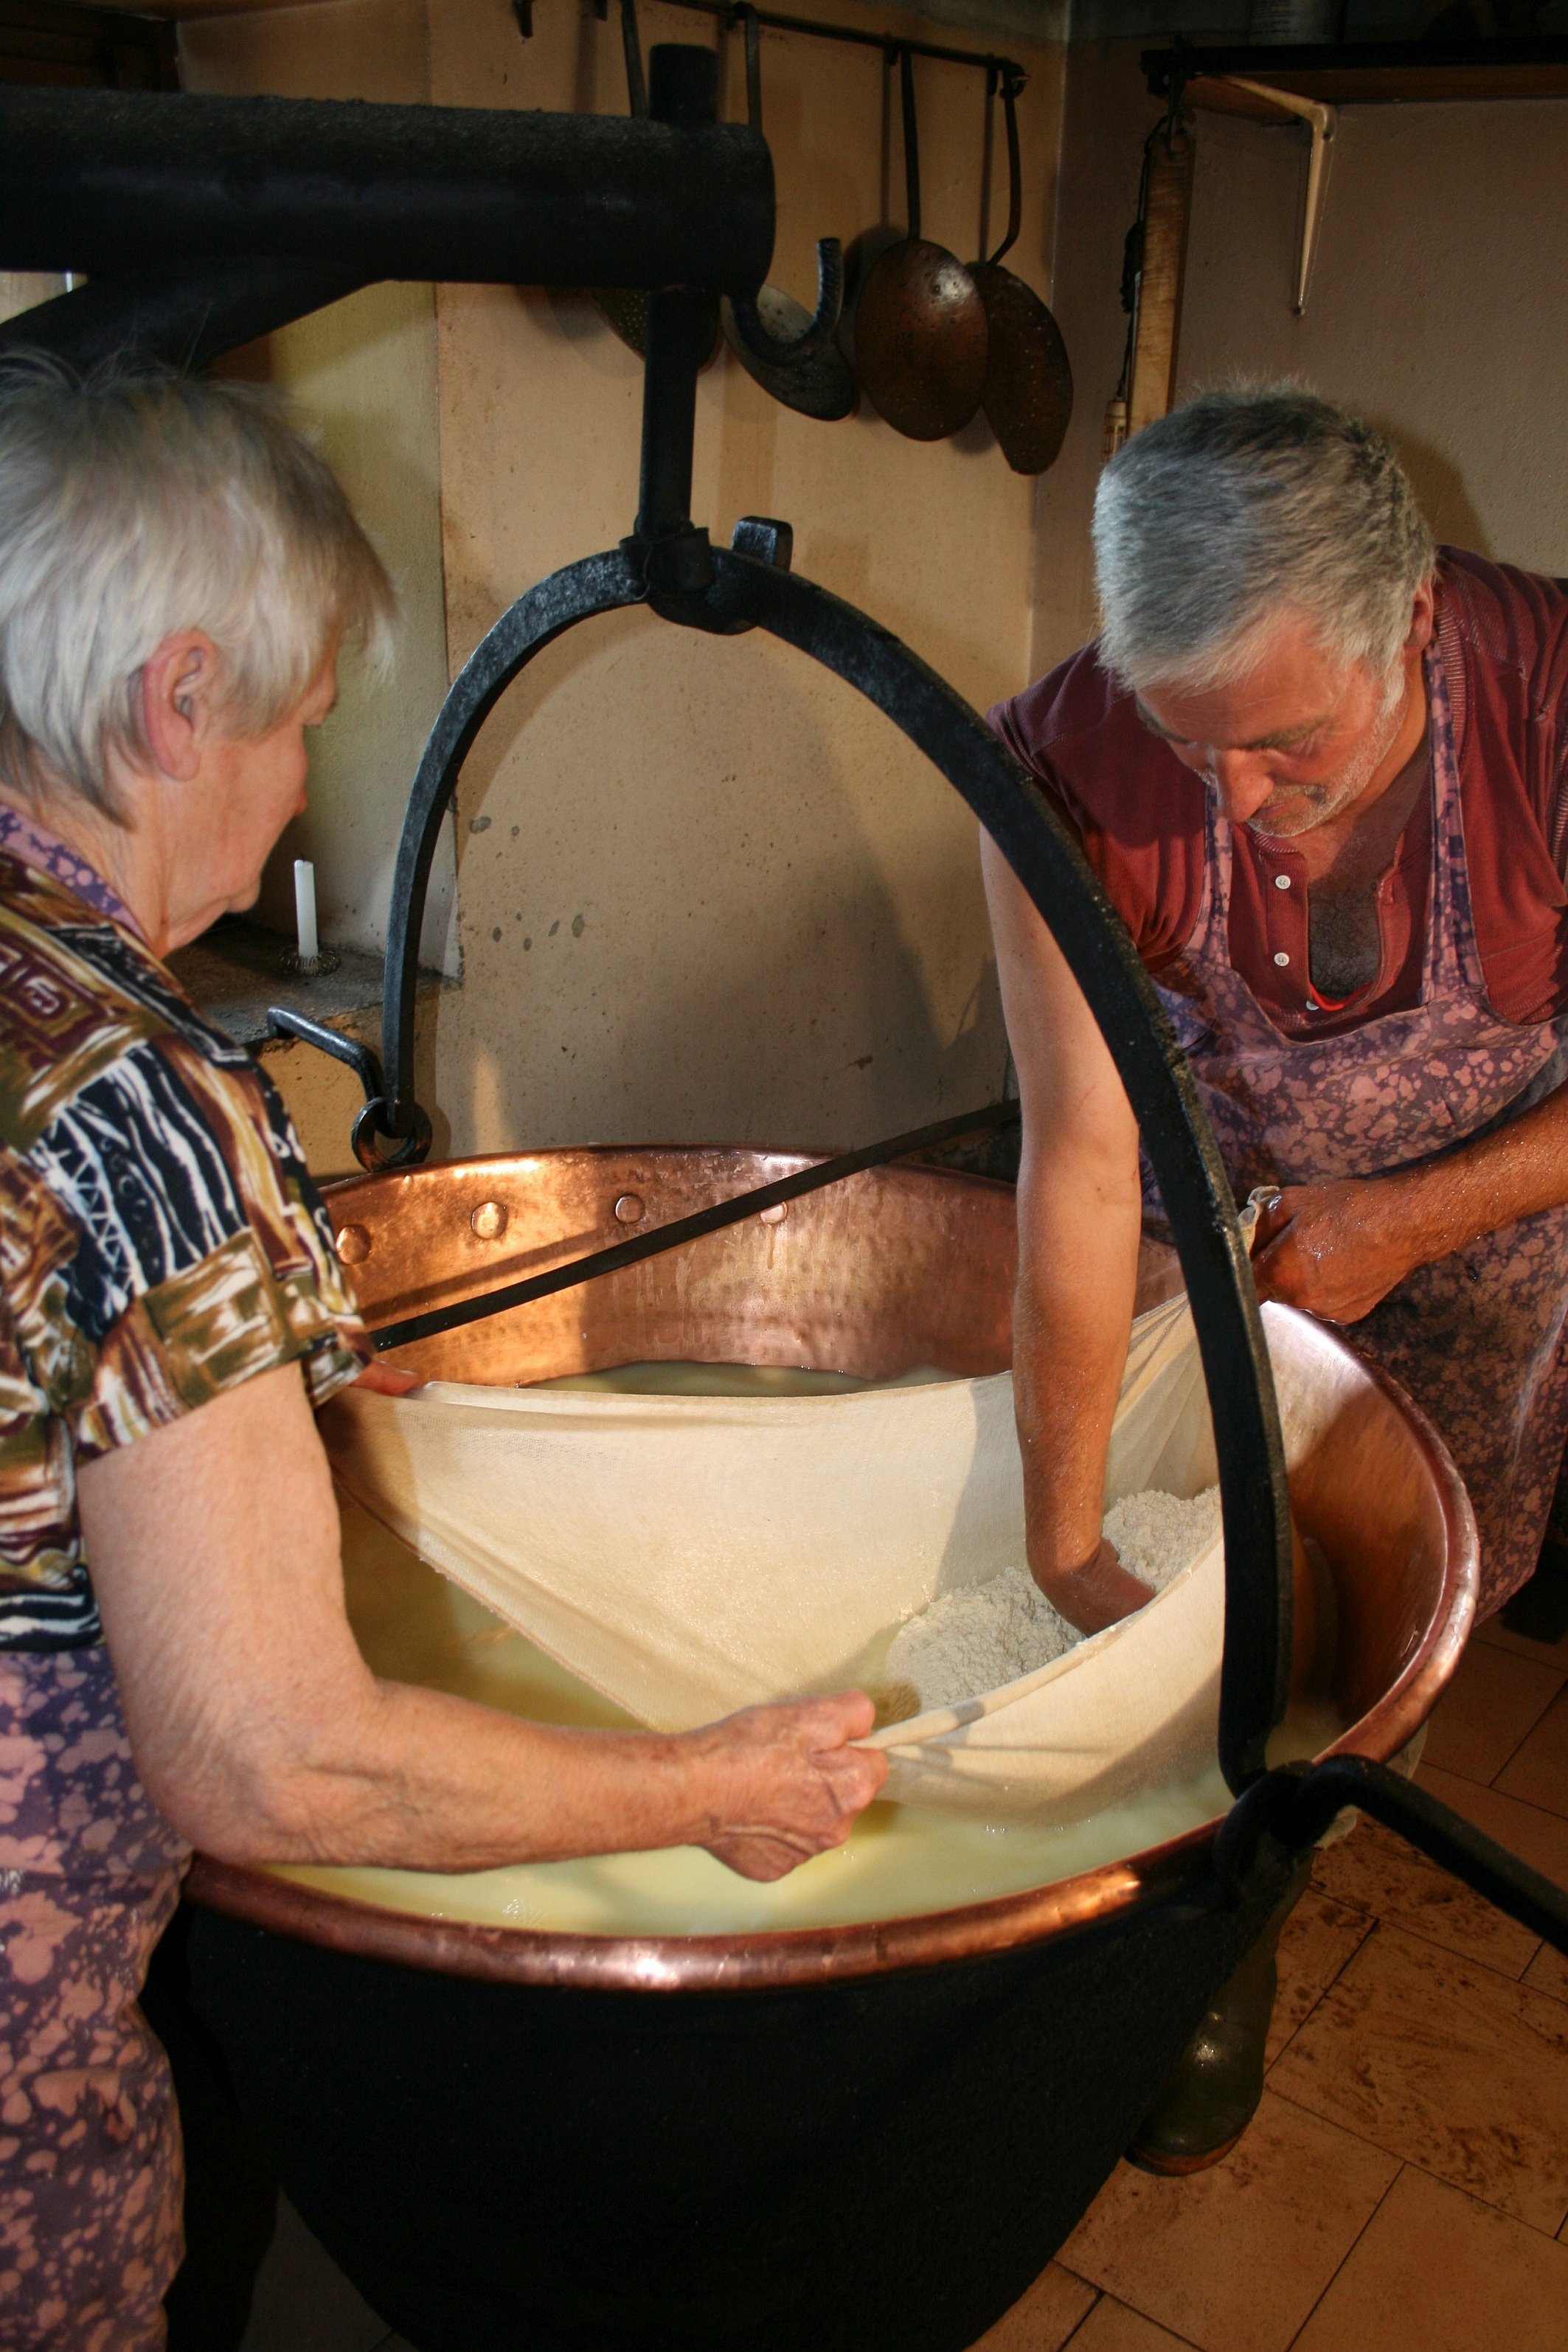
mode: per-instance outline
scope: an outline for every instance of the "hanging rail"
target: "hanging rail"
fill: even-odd
[[[744,0],[738,6],[733,0],[673,0],[671,4],[715,17],[727,30],[739,29],[749,14],[762,26],[879,50],[889,64],[901,54],[994,71],[1012,85],[1015,96],[1026,85],[1027,74],[1016,59],[991,53],[984,54],[814,19],[804,19],[761,8],[751,10]]]

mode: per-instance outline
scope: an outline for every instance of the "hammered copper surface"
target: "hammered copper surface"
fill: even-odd
[[[986,314],[989,346],[980,403],[1010,469],[1028,476],[1048,469],[1058,457],[1071,416],[1073,392],[1070,365],[1063,336],[1050,310],[1025,281],[1001,265],[977,264],[971,272]]]
[[[894,1165],[795,1202],[780,1225],[752,1220],[605,1280],[401,1352],[427,1376],[504,1383],[658,1358],[815,1365],[880,1377],[924,1362],[972,1375],[1004,1369],[1010,1360],[1010,1294],[1016,1262],[1012,1192],[986,1180],[929,1168]],[[1386,1760],[1413,1737],[1455,1668],[1473,1616],[1479,1567],[1473,1516],[1451,1462],[1424,1416],[1337,1334],[1293,1309],[1266,1307],[1296,1514],[1333,1570],[1342,1619],[1338,1697],[1352,1726],[1337,1747]],[[1212,1827],[1051,1885],[939,1914],[837,1927],[703,1937],[552,1936],[395,1914],[244,1867],[197,1858],[186,1889],[196,1901],[287,1935],[441,1973],[625,1990],[743,1989],[862,1976],[995,1951],[1070,1931],[1147,1901],[1203,1864]],[[635,1190],[660,1223],[810,1162],[812,1156],[728,1148],[601,1148],[500,1156],[353,1179],[330,1194],[335,1222],[360,1226],[372,1244],[354,1276],[371,1319],[384,1319],[614,1238],[616,1201]],[[1140,1307],[1171,1293],[1173,1254],[1148,1247],[1141,1269]],[[489,1246],[473,1232],[474,1209],[494,1200],[509,1210],[504,1235]]]
[[[793,1202],[777,1223],[755,1217],[612,1276],[389,1354],[386,1360],[432,1377],[509,1385],[636,1361],[677,1358],[827,1368],[873,1379],[931,1364],[967,1376],[1004,1370],[1010,1360],[1010,1296],[1016,1259],[1012,1192],[984,1178],[894,1164]],[[370,1244],[353,1270],[367,1320],[381,1323],[538,1272],[624,1237],[628,1223],[663,1223],[807,1166],[825,1156],[720,1147],[588,1148],[459,1161],[350,1180],[329,1196],[335,1225],[361,1227]],[[487,1204],[505,1211],[504,1228],[492,1242],[475,1230],[474,1214]]]
[[[905,436],[929,442],[961,431],[979,409],[987,358],[988,336],[985,310],[970,272],[948,249],[914,235],[879,255],[868,275],[857,305],[854,322],[855,364],[863,388],[883,418]]]

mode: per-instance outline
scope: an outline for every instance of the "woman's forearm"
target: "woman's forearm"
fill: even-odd
[[[177,1806],[195,1814],[187,1831],[205,1850],[233,1861],[360,1863],[450,1872],[602,1853],[713,1843],[742,1834],[767,1813],[776,1822],[784,1777],[794,1782],[803,1834],[835,1829],[864,1802],[839,1806],[830,1757],[816,1807],[800,1790],[811,1738],[795,1724],[796,1709],[767,1709],[712,1728],[680,1735],[570,1729],[536,1724],[442,1693],[366,1676],[353,1703],[330,1718],[303,1708],[290,1724],[230,1733],[223,1759],[177,1774]],[[837,1714],[847,1702],[822,1700],[821,1737],[843,1738]],[[859,1757],[843,1754],[847,1780],[858,1784]],[[870,1728],[871,1709],[867,1702],[856,1732]]]

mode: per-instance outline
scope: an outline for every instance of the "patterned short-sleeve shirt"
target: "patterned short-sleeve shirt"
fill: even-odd
[[[143,1436],[259,1372],[297,1359],[316,1404],[357,1376],[371,1352],[321,1203],[277,1091],[252,1056],[204,1018],[142,941],[127,909],[79,857],[9,810],[0,810],[0,1651],[82,1646],[102,1638],[76,1511],[76,1465]]]

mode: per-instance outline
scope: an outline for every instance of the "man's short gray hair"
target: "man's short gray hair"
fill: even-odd
[[[1096,497],[1093,534],[1101,623],[1100,657],[1121,684],[1138,689],[1167,684],[1200,692],[1233,683],[1252,668],[1270,627],[1289,613],[1300,614],[1338,664],[1365,663],[1380,678],[1391,671],[1410,628],[1414,594],[1434,569],[1434,541],[1405,472],[1385,436],[1305,389],[1287,384],[1204,393],[1140,431],[1104,469]]]
[[[278,401],[267,393],[131,361],[110,363],[84,377],[43,353],[24,353],[0,369],[0,781],[27,795],[72,790],[116,822],[121,817],[109,776],[111,760],[145,762],[138,690],[142,667],[163,640],[185,629],[204,630],[220,650],[219,706],[224,723],[243,736],[263,734],[297,707],[340,635],[357,635],[378,665],[387,660],[396,606],[392,583],[328,466],[290,427]]]

